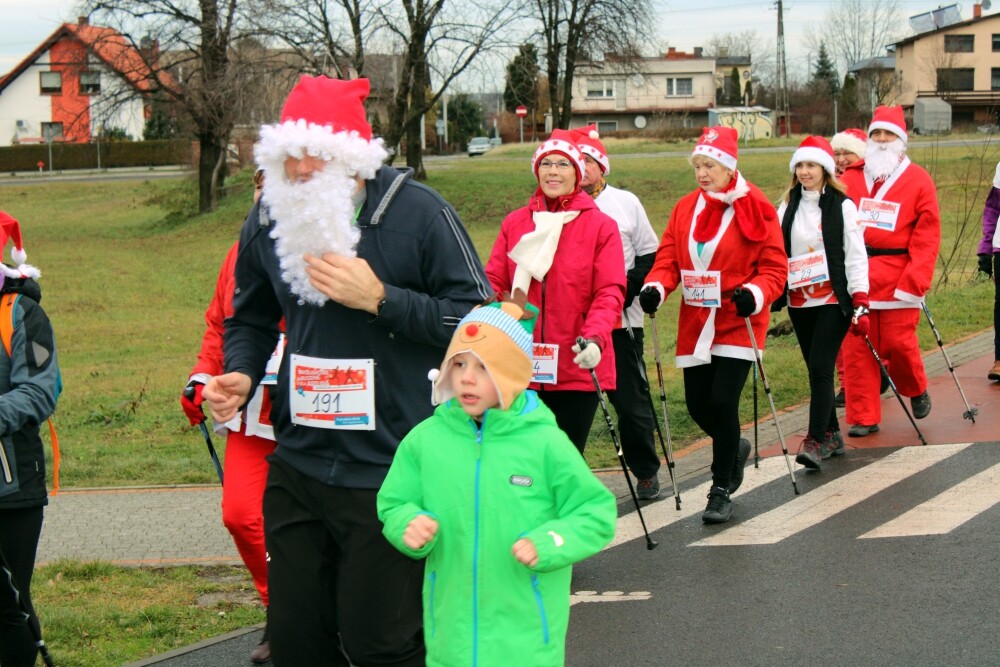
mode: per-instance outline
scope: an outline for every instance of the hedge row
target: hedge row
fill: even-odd
[[[83,144],[54,142],[51,146],[51,169],[56,170],[88,169],[145,166],[178,165],[191,164],[191,142],[183,140],[154,140],[130,142],[107,142]],[[49,145],[43,143],[0,147],[0,172],[39,171],[39,162],[47,172],[50,168],[50,158]]]

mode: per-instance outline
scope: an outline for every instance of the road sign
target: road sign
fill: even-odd
[[[516,107],[515,113],[518,117],[523,118],[527,115],[527,107],[522,105]]]

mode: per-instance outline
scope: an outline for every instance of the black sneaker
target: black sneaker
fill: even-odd
[[[918,419],[922,419],[928,416],[932,407],[930,395],[926,390],[920,395],[910,399],[911,406],[914,418]]]
[[[751,443],[746,438],[740,438],[738,446],[737,454],[728,489],[729,494],[734,493],[741,485],[744,478],[744,469],[747,463],[751,450]]]
[[[660,487],[657,476],[646,479],[641,479],[637,481],[636,489],[636,493],[639,500],[646,500],[650,501],[658,498],[660,491]]]
[[[708,503],[702,517],[704,523],[725,523],[731,518],[732,510],[732,503],[730,499],[729,494],[724,488],[716,486],[711,489],[708,495]]]
[[[845,393],[842,387],[835,396],[834,401],[834,405],[841,408],[845,407],[846,402]]]

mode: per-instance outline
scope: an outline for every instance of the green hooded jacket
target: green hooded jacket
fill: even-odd
[[[427,667],[549,666],[564,665],[572,564],[598,552],[613,539],[617,510],[615,496],[597,479],[534,391],[528,389],[516,398],[509,410],[488,409],[479,427],[453,398],[437,408],[433,416],[416,426],[401,443],[378,497],[378,516],[384,523],[383,533],[396,548],[412,558],[427,558],[423,595]],[[407,525],[419,514],[429,514],[440,524],[434,538],[418,551],[407,548],[402,539]],[[512,545],[522,536],[531,539],[540,557],[534,569],[521,565],[512,554]]]

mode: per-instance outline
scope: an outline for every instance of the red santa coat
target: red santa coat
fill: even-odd
[[[701,189],[697,189],[680,200],[673,210],[657,251],[656,260],[646,279],[647,283],[660,283],[667,295],[680,285],[682,270],[699,270],[720,271],[722,298],[721,307],[710,308],[688,305],[681,299],[677,341],[676,364],[681,368],[710,363],[712,355],[751,360],[755,359],[744,318],[738,316],[734,305],[729,299],[735,289],[741,287],[752,291],[758,308],[750,318],[758,348],[763,351],[769,319],[768,305],[782,294],[787,280],[787,262],[781,230],[773,206],[756,186],[746,183],[749,188],[748,196],[755,197],[761,207],[768,207],[772,218],[767,224],[767,237],[761,242],[750,241],[740,230],[734,220],[734,208],[730,205],[724,212],[721,226],[715,238],[705,244],[699,256],[698,245],[692,235],[695,219],[704,206]]]
[[[563,228],[551,266],[542,282],[531,280],[527,299],[540,310],[534,330],[534,342],[559,345],[557,385],[544,385],[555,390],[594,391],[594,385],[590,373],[573,363],[574,354],[570,349],[579,335],[597,341],[603,355],[595,370],[603,390],[616,389],[615,359],[610,335],[622,316],[625,288],[624,253],[617,223],[599,209],[591,196],[578,190],[564,210],[579,210],[580,214]],[[485,269],[492,288],[501,293],[510,291],[516,266],[508,254],[525,234],[535,230],[532,212],[546,210],[543,195],[535,193],[528,206],[512,211],[503,222]]]
[[[860,210],[864,198],[896,203],[899,207],[895,228],[891,231],[870,226],[865,228],[865,245],[874,249],[903,249],[906,254],[876,255],[869,257],[870,309],[919,308],[924,296],[931,286],[940,243],[940,215],[935,185],[926,171],[905,158],[894,173],[877,187],[861,168],[846,170],[843,177],[848,193]]]

